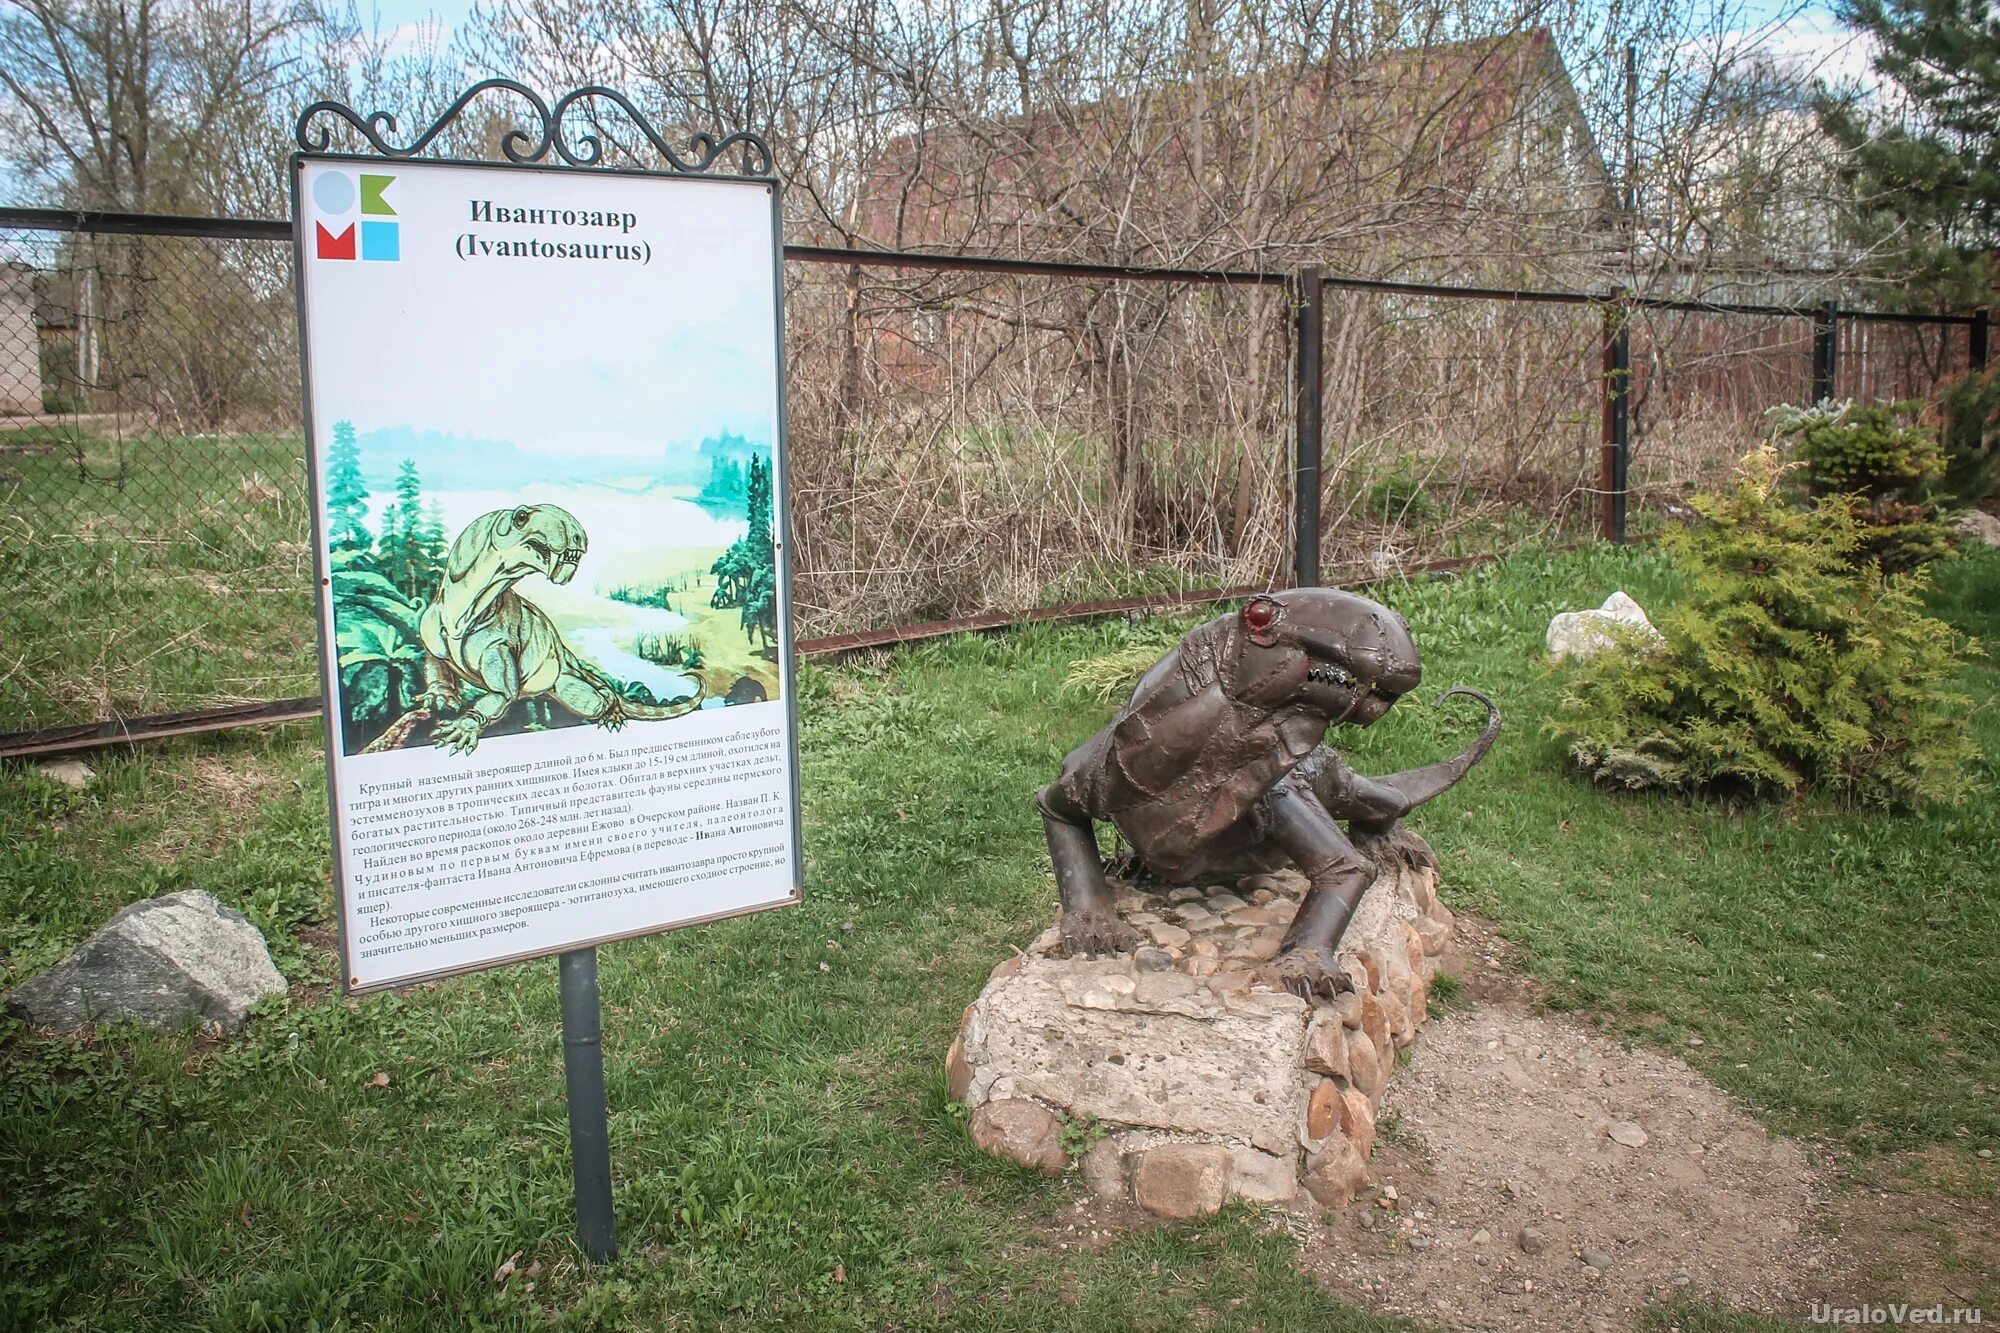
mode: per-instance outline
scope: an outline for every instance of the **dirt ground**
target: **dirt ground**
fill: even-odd
[[[1443,967],[1464,984],[1459,1008],[1432,1014],[1385,1093],[1368,1190],[1342,1210],[1325,1213],[1306,1203],[1271,1218],[1295,1237],[1304,1269],[1351,1305],[1441,1329],[1551,1333],[1626,1333],[1645,1307],[1682,1300],[1803,1321],[1814,1302],[1842,1307],[1899,1300],[1915,1305],[1974,1306],[2000,1282],[2000,1211],[1992,1166],[1963,1154],[1911,1153],[1858,1164],[1769,1133],[1698,1072],[1671,1056],[1624,1049],[1579,1022],[1541,1012],[1538,992],[1508,962],[1505,945],[1476,919],[1460,913]],[[1097,1249],[1125,1229],[1161,1224],[1131,1206],[1083,1196],[1051,1221],[1056,1243]]]
[[[1695,1070],[1668,1055],[1626,1050],[1576,1022],[1536,1012],[1532,989],[1511,972],[1496,937],[1462,915],[1444,966],[1465,982],[1467,1008],[1432,1016],[1385,1096],[1371,1190],[1302,1238],[1302,1261],[1327,1286],[1358,1305],[1457,1330],[1630,1330],[1641,1308],[1679,1298],[1803,1319],[1813,1302],[1843,1305],[1886,1299],[1966,1305],[1995,1246],[1993,1209],[1928,1187],[1928,1173],[1872,1165],[1870,1177],[1894,1176],[1864,1189],[1834,1160],[1816,1168],[1803,1145],[1768,1133]],[[1953,1247],[1940,1247],[1921,1222],[1943,1213],[1961,1216]]]

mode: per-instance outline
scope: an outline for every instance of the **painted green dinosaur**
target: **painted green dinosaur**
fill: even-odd
[[[643,704],[623,698],[601,672],[570,649],[549,617],[513,588],[520,579],[538,572],[557,585],[569,583],[588,545],[583,527],[571,513],[553,504],[535,504],[487,513],[469,523],[452,543],[438,587],[419,618],[419,633],[427,658],[427,684],[415,703],[436,713],[462,711],[433,725],[434,744],[459,753],[471,753],[482,734],[518,701],[548,696],[583,719],[615,731],[627,720],[671,719],[699,707],[702,693],[664,705]]]

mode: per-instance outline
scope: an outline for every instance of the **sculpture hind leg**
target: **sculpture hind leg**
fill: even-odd
[[[1067,951],[1073,957],[1129,952],[1137,946],[1140,937],[1119,919],[1104,874],[1089,815],[1073,803],[1055,783],[1040,790],[1035,801],[1042,815],[1061,904],[1059,925]]]

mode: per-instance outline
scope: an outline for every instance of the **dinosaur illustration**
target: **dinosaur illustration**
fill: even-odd
[[[1277,955],[1261,969],[1267,981],[1309,997],[1351,987],[1336,958],[1337,945],[1381,861],[1390,857],[1435,866],[1423,842],[1401,829],[1400,817],[1451,787],[1488,751],[1500,728],[1499,710],[1479,692],[1458,686],[1438,698],[1469,694],[1488,708],[1487,727],[1464,752],[1443,762],[1377,779],[1357,774],[1322,739],[1330,725],[1370,726],[1419,683],[1421,668],[1407,625],[1391,609],[1338,589],[1304,588],[1260,597],[1193,630],[1140,680],[1129,701],[1110,723],[1064,758],[1059,778],[1038,794],[1061,902],[1060,930],[1071,956],[1127,951],[1139,940],[1116,915],[1093,833],[1093,820],[1110,821],[1131,845],[1136,869],[1173,885],[1294,865],[1311,883]]]
[[[551,504],[529,504],[485,514],[468,524],[453,542],[437,589],[417,622],[427,664],[427,683],[416,704],[437,713],[464,711],[434,725],[434,744],[459,753],[471,753],[482,734],[518,701],[549,697],[583,719],[615,731],[627,721],[675,718],[699,707],[702,693],[664,705],[643,704],[623,698],[599,670],[572,652],[547,614],[513,589],[518,580],[537,572],[556,585],[568,584],[587,548],[587,537],[579,521],[565,509]]]

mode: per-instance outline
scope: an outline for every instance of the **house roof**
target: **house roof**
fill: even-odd
[[[1523,143],[1546,141],[1576,210],[1602,220],[1611,204],[1608,176],[1571,81],[1546,28],[1385,53],[1363,62],[1330,63],[1307,70],[1175,79],[1092,102],[1017,115],[960,121],[900,136],[880,155],[857,197],[850,225],[870,242],[899,248],[948,247],[1034,252],[1080,249],[1130,262],[1185,260],[1206,234],[1230,232],[1235,200],[1254,190],[1237,214],[1260,213],[1259,226],[1278,224],[1296,241],[1397,225],[1472,214],[1535,188],[1533,152],[1523,158]],[[1237,234],[1217,246],[1239,252],[1260,238]]]

